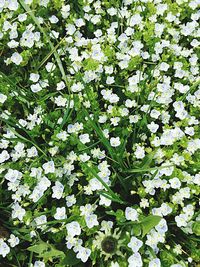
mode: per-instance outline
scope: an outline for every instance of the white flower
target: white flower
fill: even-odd
[[[11,61],[17,65],[21,65],[19,64],[21,63],[23,59],[21,55],[17,52],[14,52],[11,57]]]
[[[35,83],[37,84],[32,84],[30,87],[32,92],[36,93],[42,90],[43,89],[40,84],[41,83]]]
[[[81,246],[78,251],[78,252],[76,256],[78,259],[82,259],[80,260],[85,263],[88,259],[91,253],[91,250],[87,248],[85,248]]]
[[[59,91],[65,88],[65,84],[62,80],[61,82],[57,83],[57,85],[56,89]]]
[[[53,163],[53,161],[49,161],[49,162],[44,163],[42,166],[44,170],[45,174],[52,173],[56,172],[55,171],[54,161]]]
[[[25,209],[24,209],[20,206],[18,202],[17,202],[13,204],[12,207],[12,218],[14,219],[16,218],[20,220],[21,222],[23,218],[24,217],[26,212]]]
[[[90,158],[90,156],[85,153],[79,156],[80,160],[80,161],[85,162],[89,160]]]
[[[20,180],[22,176],[22,173],[17,170],[9,169],[5,176],[5,179],[11,182],[15,182],[16,180]]]
[[[32,73],[31,72],[30,77],[29,79],[33,82],[35,83],[38,82],[38,81],[40,77],[41,76],[37,73]]]
[[[175,177],[171,179],[170,178],[169,182],[171,186],[171,188],[176,189],[180,188],[181,187],[181,183],[180,180],[176,177]]]
[[[66,208],[64,207],[59,208],[59,206],[56,210],[56,212],[54,216],[55,219],[57,220],[61,220],[66,218]]]
[[[84,85],[80,82],[73,84],[71,88],[71,91],[77,93],[75,92],[79,92],[83,90],[84,89]]]
[[[137,211],[133,208],[129,207],[126,207],[125,212],[125,216],[127,220],[135,221],[138,220],[138,215]]]
[[[135,153],[134,153],[137,159],[141,159],[145,157],[145,152],[144,147],[137,145]]]
[[[168,228],[167,223],[165,219],[161,219],[159,223],[155,226],[155,228],[159,233],[164,234],[166,231],[167,233]]]
[[[82,134],[79,136],[79,140],[84,144],[91,142],[90,141],[89,134]]]
[[[56,66],[54,63],[50,62],[48,62],[45,67],[47,71],[47,72],[51,72],[55,70]]]
[[[129,263],[128,267],[142,267],[143,265],[142,259],[140,254],[138,252],[136,253],[135,253],[131,256],[128,258],[128,263]]]
[[[1,93],[0,94],[0,103],[2,103],[2,104],[6,101],[7,97],[7,96]]]
[[[72,206],[76,203],[76,199],[74,195],[75,194],[71,195],[70,195],[66,197],[66,203],[67,207],[71,207]]]
[[[141,18],[140,14],[136,14],[134,15],[130,18],[129,26],[130,25],[132,27],[136,25],[139,25],[142,21],[142,16]]]
[[[63,131],[59,133],[56,135],[57,138],[63,141],[66,141],[68,136],[69,136],[66,131]]]
[[[116,262],[111,262],[111,263],[110,267],[120,267],[118,263]]]
[[[148,129],[153,133],[156,133],[159,127],[159,125],[154,123],[155,122],[151,122],[151,123],[147,125]]]
[[[178,227],[183,227],[187,226],[187,222],[188,216],[185,214],[181,214],[177,216],[176,215],[175,220],[176,222]]]
[[[77,235],[80,235],[81,233],[81,229],[80,224],[76,221],[72,221],[74,222],[71,222],[67,224],[66,223],[66,227],[68,234],[68,235],[73,237]]]
[[[58,19],[55,15],[52,15],[49,19],[49,20],[52,24],[56,24],[59,20]]]
[[[0,154],[0,164],[4,162],[10,158],[10,157],[9,153],[5,150],[3,150]]]
[[[114,77],[110,76],[108,76],[106,80],[106,84],[113,84],[115,82]]]
[[[162,62],[160,65],[159,69],[162,71],[167,71],[169,68],[169,64],[165,63],[167,62]]]
[[[11,234],[9,239],[8,240],[9,243],[11,247],[14,247],[19,244],[19,238],[12,234]]]
[[[45,267],[45,263],[41,261],[35,261],[34,265],[32,266],[35,267]]]
[[[34,220],[37,225],[37,228],[41,229],[45,229],[47,221],[47,219],[46,215],[42,215],[40,216],[35,218]]]
[[[36,157],[38,154],[37,150],[34,146],[29,149],[27,149],[27,157],[31,157],[29,158],[33,157]]]
[[[160,259],[156,258],[154,259],[149,262],[149,266],[147,267],[161,267],[161,264]]]
[[[63,97],[61,95],[57,97],[55,97],[55,103],[58,107],[59,106],[65,107],[67,102],[67,99]]]
[[[128,242],[128,247],[130,247],[134,253],[138,252],[138,250],[142,247],[143,243],[142,241],[135,237],[131,237],[131,239],[129,243]]]
[[[3,258],[4,257],[10,252],[10,249],[8,245],[4,242],[2,238],[0,238],[0,256],[1,254]]]
[[[60,199],[62,196],[64,190],[64,186],[58,181],[56,181],[55,184],[56,185],[52,187],[53,195],[52,193],[52,198]]]
[[[111,204],[111,200],[101,195],[100,194],[100,198],[99,205],[101,205],[110,206]]]
[[[88,228],[92,228],[97,225],[99,225],[97,218],[97,215],[93,214],[91,214],[85,217],[86,224]]]
[[[119,137],[114,138],[116,137],[111,137],[110,139],[110,143],[112,147],[117,147],[121,144],[120,139]]]
[[[13,11],[17,10],[19,5],[17,0],[11,0],[7,1],[8,3],[8,8]]]

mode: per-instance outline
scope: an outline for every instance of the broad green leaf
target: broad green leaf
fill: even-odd
[[[76,258],[76,255],[74,251],[70,250],[69,249],[66,253],[65,257],[62,259],[60,263],[57,267],[73,266],[79,264],[81,264],[81,260]]]
[[[152,229],[159,223],[162,218],[162,217],[155,215],[151,215],[145,218],[141,221],[142,231],[142,237],[143,237],[151,231],[151,229]]]
[[[56,258],[64,258],[65,256],[64,252],[56,249],[51,245],[42,241],[34,245],[27,248],[27,250],[28,250],[34,253],[38,254],[38,256],[43,258],[47,260],[49,259]]]

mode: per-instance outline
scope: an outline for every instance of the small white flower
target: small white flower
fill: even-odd
[[[136,25],[139,25],[142,21],[142,16],[141,18],[140,14],[136,14],[134,15],[130,18],[129,26],[130,25],[132,27]]]
[[[111,137],[110,139],[110,143],[112,147],[117,147],[121,144],[120,139],[119,137],[114,138],[116,137]]]
[[[24,209],[20,206],[18,202],[17,202],[13,204],[12,209],[12,218],[14,219],[16,218],[20,220],[21,221],[23,220],[23,216],[24,217],[26,212],[25,209]]]
[[[141,159],[145,157],[145,152],[144,147],[137,145],[135,153],[134,153],[137,159]]]
[[[143,265],[142,259],[140,254],[137,252],[135,253],[131,256],[128,258],[128,263],[129,263],[128,267],[134,267],[132,266],[137,267],[142,267]]]
[[[60,199],[62,197],[64,189],[64,186],[58,181],[56,181],[55,184],[56,185],[52,187],[53,195],[52,193],[52,198]]]
[[[73,84],[71,87],[71,91],[77,93],[75,92],[79,92],[83,90],[84,89],[84,85],[81,83],[80,82]]]
[[[91,214],[85,217],[86,224],[88,228],[93,228],[95,226],[99,225],[97,218],[97,215],[93,214]]]
[[[55,15],[52,15],[49,19],[49,20],[52,24],[56,24],[59,20],[58,19]]]
[[[59,208],[59,206],[56,210],[56,212],[54,216],[55,219],[57,220],[61,220],[66,218],[67,217],[66,214],[66,208],[64,207]]]
[[[17,52],[14,52],[11,57],[11,61],[17,65],[21,65],[20,64],[23,60],[22,56]]]
[[[11,247],[14,247],[19,244],[19,238],[12,234],[11,234],[9,239],[8,240],[9,243]]]
[[[142,241],[135,237],[131,237],[131,239],[129,243],[128,242],[128,247],[130,247],[134,253],[138,252],[141,247],[142,247],[143,243]]]
[[[53,161],[49,161],[49,162],[44,163],[42,166],[44,170],[45,174],[52,173],[56,172],[55,171],[54,161],[53,163]]]
[[[65,84],[62,80],[61,82],[57,83],[57,85],[56,89],[59,91],[65,88]]]
[[[60,140],[65,141],[66,141],[68,136],[69,136],[66,131],[63,131],[59,133],[55,136]]]
[[[38,154],[37,150],[34,146],[29,149],[27,149],[27,157],[31,158],[32,157],[36,157]]]
[[[22,173],[17,170],[9,169],[5,176],[5,179],[9,181],[14,183],[16,180],[20,180],[22,176]]]
[[[34,265],[32,266],[35,267],[45,267],[45,263],[41,261],[35,261]]]
[[[84,144],[91,142],[90,141],[89,134],[82,134],[79,136],[79,140]]]
[[[85,263],[88,259],[91,253],[91,250],[87,248],[85,248],[81,246],[78,251],[78,252],[76,256],[78,259],[82,259],[80,260]]]
[[[54,63],[50,62],[48,62],[45,67],[47,71],[47,72],[51,72],[55,70],[56,66]]]
[[[33,82],[35,83],[38,82],[38,81],[40,77],[41,76],[37,73],[32,73],[31,72],[30,77],[29,79]]]
[[[32,92],[36,93],[42,90],[43,89],[40,84],[41,83],[35,83],[37,84],[32,84],[30,87]]]
[[[181,214],[177,216],[176,215],[175,220],[176,222],[178,227],[183,227],[187,226],[187,222],[188,216],[185,214]]]
[[[72,221],[74,222],[71,222],[67,224],[66,223],[66,227],[68,234],[68,235],[73,237],[77,235],[80,235],[81,233],[81,229],[80,224],[76,221]]]
[[[0,103],[2,103],[2,104],[6,101],[7,97],[7,96],[1,93],[0,94]]]
[[[125,216],[127,220],[135,221],[138,220],[138,215],[137,211],[133,208],[129,207],[126,207],[125,212]]]
[[[68,196],[66,198],[66,203],[67,207],[71,207],[72,206],[76,203],[76,199],[74,195],[75,194]]]
[[[103,205],[107,206],[107,207],[111,205],[111,200],[101,195],[100,194],[100,198],[99,205]]]
[[[4,242],[2,238],[0,238],[0,256],[1,254],[3,258],[4,257],[10,252],[10,249],[8,245]]]
[[[46,215],[42,215],[40,216],[35,218],[34,220],[37,225],[37,228],[41,229],[45,229],[47,221],[47,219]]]
[[[58,107],[59,106],[65,107],[67,102],[67,99],[63,97],[61,95],[57,97],[55,97],[55,103]]]
[[[181,183],[180,180],[176,177],[175,177],[171,179],[170,178],[169,182],[171,186],[171,188],[176,189],[180,188],[181,187]]]
[[[161,264],[160,259],[156,258],[154,259],[149,262],[149,266],[147,267],[161,267]]]
[[[153,133],[156,133],[159,127],[159,125],[153,122],[151,122],[151,123],[147,125],[148,129]]]
[[[113,84],[115,82],[114,77],[110,76],[108,76],[106,80],[106,84]]]

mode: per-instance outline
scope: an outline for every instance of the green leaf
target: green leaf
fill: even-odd
[[[151,215],[145,218],[141,221],[142,231],[142,237],[143,237],[148,233],[159,223],[162,218],[162,217],[154,215]]]
[[[72,266],[79,264],[81,264],[81,260],[76,258],[76,255],[74,251],[70,250],[68,250],[64,258],[65,259],[62,259],[60,263],[57,267],[61,267]]]
[[[196,221],[196,223],[195,221],[192,227],[192,229],[195,235],[200,236],[200,221]]]
[[[38,257],[41,257],[47,260],[54,258],[64,258],[65,256],[64,252],[56,249],[51,245],[42,241],[34,245],[27,248],[27,250],[35,253],[38,254]]]

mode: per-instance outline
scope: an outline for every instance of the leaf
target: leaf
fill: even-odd
[[[35,253],[40,255],[41,254],[45,251],[48,250],[48,245],[44,242],[40,242],[42,243],[39,243],[35,245],[31,246],[26,249],[29,251],[31,251]]]
[[[142,231],[142,237],[143,237],[148,233],[159,223],[162,218],[162,217],[155,215],[151,215],[145,218],[141,221]]]
[[[27,251],[28,250],[37,254],[38,254],[38,257],[41,257],[45,259],[46,260],[48,260],[52,258],[64,258],[65,256],[64,252],[56,249],[51,245],[42,241],[35,245],[28,247]]]
[[[150,167],[151,164],[155,155],[156,151],[157,150],[153,151],[145,156],[140,166],[138,167],[142,168],[146,169],[146,168]]]
[[[70,250],[68,250],[64,258],[65,259],[62,259],[60,263],[57,267],[60,267],[73,266],[78,264],[81,263],[81,260],[76,258],[76,255],[74,251]]]

